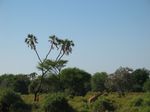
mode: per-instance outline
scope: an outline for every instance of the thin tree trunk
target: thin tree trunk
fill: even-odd
[[[45,74],[44,73],[41,77],[39,85],[35,93],[34,94],[34,101],[39,101],[39,97],[38,94],[40,91],[42,86],[43,80],[43,78]]]
[[[34,102],[38,101],[37,100],[37,92],[35,92],[34,95]]]

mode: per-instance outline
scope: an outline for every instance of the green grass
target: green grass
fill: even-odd
[[[108,96],[100,96],[112,100],[116,108],[115,112],[150,112],[150,93],[128,93],[123,97],[119,97],[117,93],[110,93],[112,94],[108,94]],[[83,96],[76,96],[73,98],[68,98],[68,103],[78,112],[92,112],[92,108],[94,103],[89,104],[88,99],[95,93],[89,92],[86,96],[82,97]],[[40,95],[40,101],[38,102],[34,102],[33,99],[33,95],[22,95],[23,100],[28,104],[31,104],[32,106],[32,112],[43,112],[42,109],[42,104],[46,95],[47,94],[42,94],[44,95]]]

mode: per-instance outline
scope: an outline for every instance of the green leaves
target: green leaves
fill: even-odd
[[[36,99],[37,93],[40,92],[41,86],[42,88],[43,79],[48,73],[49,71],[49,73],[58,75],[63,67],[64,67],[67,62],[66,60],[61,60],[64,55],[68,55],[72,52],[72,48],[74,45],[73,41],[72,40],[64,39],[60,39],[54,35],[49,37],[50,47],[47,53],[43,59],[40,57],[39,53],[36,48],[36,46],[37,42],[38,44],[37,39],[34,35],[30,34],[29,34],[25,40],[25,42],[28,46],[29,47],[34,50],[38,58],[39,62],[37,67],[41,72],[41,80],[40,80],[38,88],[36,92],[35,91],[35,95],[34,102]],[[56,50],[53,48],[56,48],[58,55],[56,55],[56,58],[52,59],[48,59],[48,57],[53,50]]]
[[[58,51],[60,49],[62,51],[66,54],[68,54],[72,52],[72,48],[74,45],[73,41],[72,40],[64,39],[65,40],[61,39],[60,39],[54,35],[53,35],[49,37],[49,41],[54,49],[54,47],[56,47]]]
[[[57,74],[61,71],[62,68],[66,66],[66,63],[69,61],[65,60],[57,60],[59,61],[51,60],[48,59],[46,60],[42,63],[38,63],[37,69],[38,67],[39,70],[43,70],[45,72],[49,71],[50,73]]]
[[[74,45],[73,41],[72,40],[64,39],[65,40],[61,39],[60,39],[54,35],[49,37],[49,42],[51,43],[51,47],[54,49],[55,46],[57,49],[58,51],[59,49],[59,53],[56,59],[56,60],[60,60],[64,54],[66,55],[70,55],[68,54],[72,53],[72,48]]]
[[[74,45],[74,44],[72,40],[64,39],[60,39],[56,36],[55,35],[49,36],[50,47],[48,52],[43,60],[42,59],[39,54],[36,48],[36,44],[38,44],[37,38],[32,34],[28,34],[27,39],[26,37],[25,42],[28,46],[29,47],[34,50],[39,60],[39,64],[38,64],[37,68],[42,71],[42,72],[46,74],[48,71],[52,72],[56,74],[58,74],[62,68],[63,67],[64,67],[67,62],[66,60],[61,60],[64,55],[70,55],[68,54],[72,53],[72,48]],[[57,50],[58,56],[57,54],[56,58],[52,60],[48,59],[48,57],[50,54],[52,50],[54,50],[55,47]]]
[[[24,104],[26,103],[22,100],[20,95],[9,89],[2,89],[0,92],[0,112],[31,112],[31,110],[27,104]]]
[[[36,48],[36,44],[38,44],[37,38],[32,34],[28,34],[27,38],[25,39],[25,43],[29,46],[27,47],[31,47],[31,49],[35,50]]]
[[[45,112],[61,112],[59,111],[64,112],[74,112],[74,111],[70,105],[69,105],[67,100],[62,93],[56,93],[54,94],[50,94],[46,96],[46,99],[44,103],[43,104],[43,108]]]

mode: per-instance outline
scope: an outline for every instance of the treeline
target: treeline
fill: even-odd
[[[43,79],[42,87],[41,88],[40,93],[50,93],[63,92],[69,95],[76,96],[82,96],[86,94],[86,93],[90,91],[99,92],[118,92],[120,96],[125,94],[123,93],[130,92],[141,92],[150,91],[150,71],[147,69],[141,68],[143,69],[138,69],[134,70],[130,68],[126,67],[119,67],[113,74],[109,74],[105,72],[98,72],[94,74],[91,74],[85,71],[78,68],[67,68],[62,70],[59,75],[48,73]],[[32,74],[4,74],[0,76],[0,88],[9,88],[18,93],[23,94],[30,94],[35,92],[40,82],[41,77],[35,73],[30,73]]]

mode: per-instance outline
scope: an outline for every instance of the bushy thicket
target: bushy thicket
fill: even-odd
[[[149,92],[150,92],[150,79],[149,79],[145,82],[143,87],[144,91]]]
[[[55,94],[50,94],[46,96],[43,106],[44,111],[47,112],[61,112],[59,111],[64,112],[74,112],[74,111],[70,105],[69,105],[67,100],[63,94],[61,93],[53,93]]]
[[[83,70],[76,68],[69,68],[62,70],[62,72],[60,74],[60,78],[63,90],[69,94],[74,95],[81,95],[81,96],[86,94],[87,92],[91,90],[90,79],[91,81],[91,75]]]
[[[97,101],[93,104],[93,112],[106,112],[106,111],[110,112],[114,112],[116,108],[114,103],[112,103],[114,102],[104,97],[99,97]]]
[[[0,91],[0,112],[30,112],[30,106],[29,106],[26,104],[24,102],[21,98],[20,95],[9,89],[4,89]]]
[[[30,79],[28,75],[20,74],[15,75],[13,74],[3,74],[5,75],[1,75],[0,78],[0,88],[9,88],[15,91],[16,92],[18,92],[22,94],[28,94],[28,87],[30,83]]]
[[[137,112],[150,112],[150,93],[147,94],[143,97],[138,97],[134,98],[131,102],[131,106],[132,108],[136,108]]]
[[[68,94],[68,95],[77,96],[84,96],[87,92],[92,91],[99,92],[97,91],[105,92],[103,91],[112,92],[117,92],[121,95],[122,95],[126,92],[139,92],[150,91],[150,71],[146,69],[140,69],[132,70],[131,68],[125,67],[119,67],[114,73],[110,74],[103,72],[100,73],[98,72],[93,75],[90,74],[85,71],[78,68],[67,68],[63,70],[57,75],[48,73],[43,79],[43,83],[42,83],[40,92],[43,93],[64,92]],[[22,94],[35,93],[39,85],[41,77],[28,75],[19,75],[5,74],[0,76],[0,88],[10,88],[14,90],[14,91]]]

